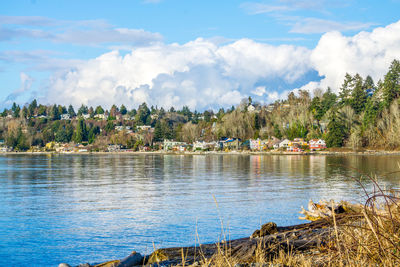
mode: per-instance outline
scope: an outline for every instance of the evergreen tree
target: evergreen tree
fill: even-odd
[[[345,127],[340,121],[337,116],[335,111],[330,115],[330,120],[328,124],[328,132],[325,139],[326,143],[328,147],[340,147],[343,145],[345,137],[346,137],[345,132]]]
[[[52,120],[59,120],[60,118],[59,110],[57,106],[55,105],[53,105],[50,111],[50,115]]]
[[[309,109],[317,120],[320,121],[324,114],[324,110],[323,110],[321,102],[319,97],[314,97],[312,101],[311,102]]]
[[[40,104],[38,108],[38,115],[41,116],[45,116],[47,115],[46,106]]]
[[[160,120],[157,120],[157,121],[154,128],[154,139],[156,142],[163,141],[164,134],[163,132],[163,128],[161,123]]]
[[[88,107],[82,104],[78,111],[77,115],[80,116],[82,116],[84,114],[88,114]]]
[[[69,142],[69,140],[68,135],[66,130],[62,125],[57,131],[55,135],[55,141],[58,142],[65,143]]]
[[[387,74],[385,75],[383,83],[383,99],[385,107],[389,107],[393,100],[399,96],[400,92],[400,61],[396,60],[394,60],[391,65]]]
[[[72,105],[69,105],[68,110],[68,114],[69,114],[71,118],[75,116],[76,116],[76,114]]]
[[[357,114],[361,113],[364,109],[367,99],[367,93],[363,85],[363,81],[362,77],[358,74],[356,74],[353,79],[353,83],[354,85],[353,90],[351,94],[350,105],[354,110],[356,114]]]
[[[28,107],[28,116],[31,117],[35,115],[35,111],[37,107],[37,102],[35,98],[30,104]]]
[[[341,105],[345,105],[349,104],[350,99],[352,90],[353,88],[353,78],[350,74],[346,73],[344,83],[343,83],[339,93],[339,102]]]
[[[323,94],[321,103],[322,111],[323,115],[336,104],[337,96],[335,93],[333,93],[330,87],[328,87],[326,92]]]
[[[366,102],[365,111],[362,122],[363,128],[365,129],[371,125],[374,125],[376,121],[377,117],[379,113],[379,105],[374,99],[370,97]]]
[[[98,106],[97,106],[95,110],[95,114],[104,114],[104,110],[100,105]]]
[[[120,108],[120,113],[123,115],[127,114],[127,110],[125,106],[122,104]]]
[[[137,120],[139,124],[146,124],[147,118],[149,115],[150,117],[150,112],[149,108],[148,108],[146,103],[142,103],[139,107],[137,112],[136,119]]]
[[[87,136],[86,125],[83,119],[81,118],[80,118],[77,123],[74,134],[74,136],[73,138],[75,143],[80,143],[83,141],[87,141]]]

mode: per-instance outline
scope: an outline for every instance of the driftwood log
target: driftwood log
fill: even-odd
[[[175,266],[183,263],[187,266],[211,259],[217,255],[225,255],[233,258],[240,263],[251,263],[255,262],[257,253],[261,252],[268,259],[272,259],[281,250],[292,253],[309,251],[329,245],[334,229],[334,222],[332,217],[328,217],[312,222],[291,226],[281,227],[277,227],[275,223],[269,223],[265,224],[250,237],[232,240],[215,244],[205,244],[197,246],[167,248],[159,249],[147,256],[143,256],[134,253],[123,260],[111,261],[93,266],[100,267],[109,267],[154,266]],[[338,226],[358,220],[360,215],[352,214],[336,214],[335,219]]]

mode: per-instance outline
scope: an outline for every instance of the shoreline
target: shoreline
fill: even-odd
[[[203,155],[276,155],[289,156],[293,155],[302,156],[315,156],[338,155],[400,155],[400,151],[374,150],[367,150],[365,151],[324,151],[302,152],[294,152],[272,151],[228,151],[230,152],[214,151],[194,152],[188,151],[182,152],[160,151],[130,151],[108,152],[59,152],[51,151],[29,152],[0,152],[0,155],[178,155],[182,156]]]

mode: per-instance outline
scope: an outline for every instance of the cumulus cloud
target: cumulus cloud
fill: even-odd
[[[379,27],[370,32],[361,32],[353,36],[345,36],[338,32],[332,32],[324,34],[321,38],[318,44],[311,54],[311,63],[314,69],[318,71],[319,75],[325,77],[320,83],[311,83],[306,86],[310,89],[317,87],[325,88],[328,86],[337,91],[343,82],[344,77],[346,73],[354,74],[358,73],[364,77],[369,75],[376,81],[384,76],[393,60],[400,58],[400,21],[384,27]]]
[[[100,104],[108,106],[114,103],[123,103],[129,106],[136,106],[142,102],[167,108],[171,106],[180,107],[187,105],[193,109],[200,109],[231,105],[239,103],[242,98],[251,94],[258,96],[253,92],[257,84],[273,79],[279,78],[288,83],[293,83],[310,70],[309,60],[311,51],[305,48],[286,45],[274,46],[259,43],[246,39],[239,40],[230,44],[218,46],[208,40],[198,39],[182,45],[176,44],[159,44],[135,49],[123,56],[117,51],[113,51],[79,65],[73,70],[67,72],[60,76],[53,77],[48,94],[52,102],[94,105]]]

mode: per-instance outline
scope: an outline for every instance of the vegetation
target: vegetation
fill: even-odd
[[[129,110],[125,105],[114,105],[108,110],[100,106],[94,108],[83,105],[76,112],[71,105],[67,107],[59,105],[45,106],[34,100],[29,104],[21,107],[15,103],[9,108],[0,113],[0,140],[5,140],[6,145],[21,150],[25,150],[32,146],[43,146],[49,142],[71,142],[89,144],[95,149],[101,149],[108,144],[117,143],[131,149],[138,149],[144,146],[151,148],[158,147],[157,143],[167,139],[188,142],[200,140],[208,141],[217,140],[223,137],[239,138],[245,140],[252,138],[268,139],[273,137],[291,139],[299,137],[309,140],[315,138],[325,139],[329,147],[340,147],[344,146],[355,149],[366,148],[400,149],[400,61],[394,60],[385,76],[375,84],[370,75],[364,78],[359,75],[346,74],[337,96],[331,88],[314,90],[312,98],[308,92],[301,90],[297,93],[289,93],[288,98],[268,105],[255,104],[250,97],[245,99],[237,106],[226,110],[222,108],[216,113],[211,109],[203,112],[191,111],[186,105],[179,110],[171,108],[167,111],[162,108],[148,107],[145,102],[135,109]],[[147,130],[140,126],[150,126],[152,130]]]

